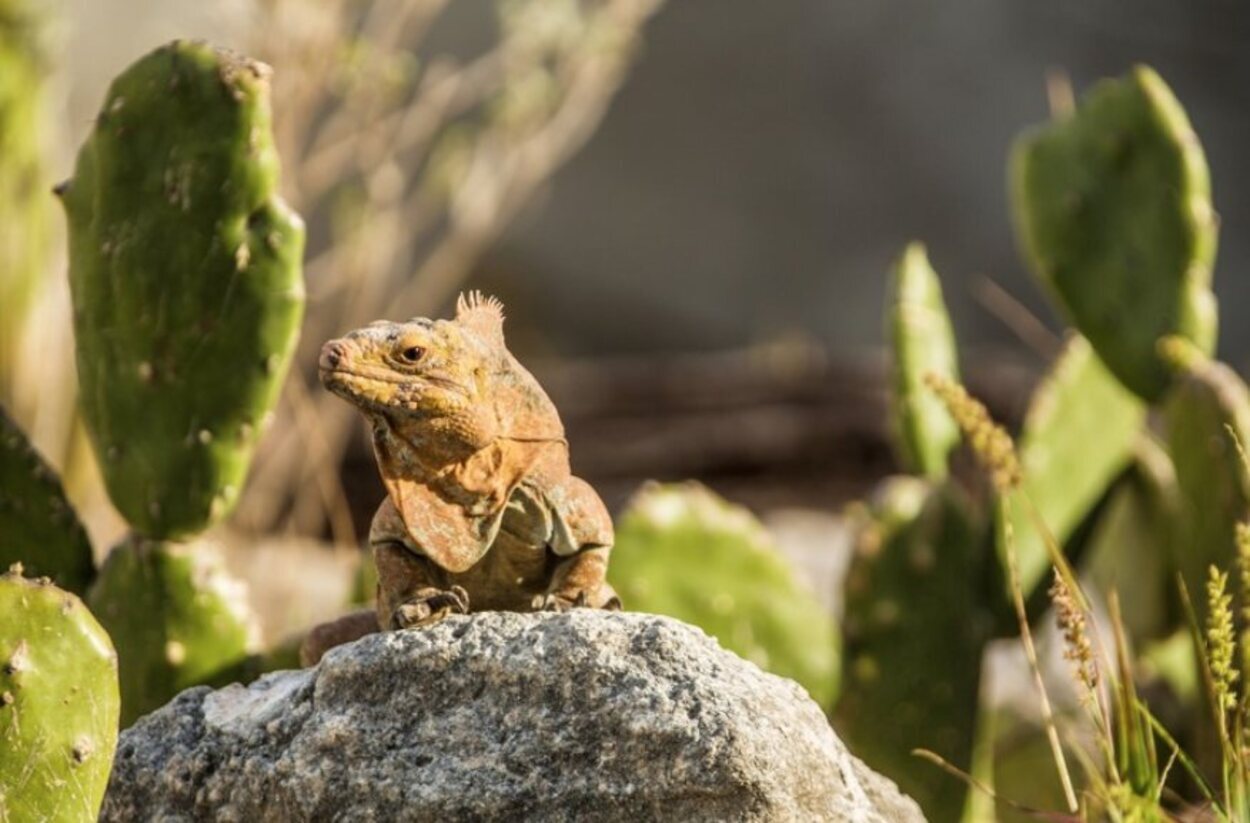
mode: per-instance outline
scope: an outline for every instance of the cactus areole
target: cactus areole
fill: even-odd
[[[176,41],[143,57],[114,80],[93,129],[79,152],[74,176],[58,188],[68,217],[70,270],[82,408],[112,501],[140,534],[154,538],[172,538],[194,533],[231,510],[243,481],[255,440],[276,398],[295,345],[304,302],[300,263],[304,236],[302,221],[277,196],[278,160],[270,129],[268,67],[201,43]]]

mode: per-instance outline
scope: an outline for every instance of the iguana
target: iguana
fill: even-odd
[[[315,662],[326,649],[371,631],[400,629],[432,622],[447,614],[486,610],[563,610],[575,607],[620,608],[620,600],[604,579],[613,538],[612,522],[601,499],[587,483],[571,473],[567,441],[555,406],[533,376],[511,355],[504,342],[502,303],[475,292],[459,297],[454,320],[379,321],[325,344],[318,359],[322,385],[359,408],[370,425],[374,451],[387,496],[373,518],[369,539],[378,572],[376,620],[358,613],[318,628],[307,638],[303,655],[306,663]]]

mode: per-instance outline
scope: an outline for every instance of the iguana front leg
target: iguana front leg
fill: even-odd
[[[374,545],[374,556],[378,572],[377,612],[379,625],[391,629],[400,629],[431,624],[451,614],[466,614],[470,610],[467,592],[460,586],[446,586],[443,573],[430,561],[413,553],[400,543],[386,542]]]
[[[446,573],[429,559],[409,549],[403,540],[406,532],[403,520],[388,497],[378,509],[371,525],[369,541],[372,547],[378,578],[376,605],[378,624],[384,631],[434,623],[451,613],[468,613],[470,606],[467,593],[462,587],[449,585]]]
[[[563,611],[577,607],[584,607],[617,610],[621,609],[621,601],[606,580],[606,573],[610,547],[603,547],[584,550],[560,562],[554,570],[551,583],[546,593],[535,597],[533,604],[534,610]]]

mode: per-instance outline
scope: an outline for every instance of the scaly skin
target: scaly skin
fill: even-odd
[[[378,568],[377,622],[383,630],[422,625],[452,613],[487,610],[562,610],[574,607],[619,608],[619,600],[604,579],[614,531],[605,506],[590,486],[570,473],[567,444],[557,410],[537,382],[505,348],[502,305],[475,293],[460,299],[455,320],[415,319],[405,323],[379,321],[324,345],[319,361],[321,378],[325,387],[359,408],[371,426],[376,457],[388,496],[374,517],[369,540]],[[350,639],[347,623],[337,629],[315,631],[303,653],[307,663],[319,658],[324,642]],[[359,618],[348,617],[351,626],[361,627]]]

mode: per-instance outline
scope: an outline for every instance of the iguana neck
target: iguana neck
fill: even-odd
[[[568,443],[564,437],[497,435],[478,443],[446,437],[435,431],[416,436],[406,433],[382,416],[371,416],[372,430],[375,449],[388,452],[392,459],[398,459],[415,469],[414,474],[433,478],[456,466],[464,464],[476,456],[497,445],[507,443],[540,445],[547,444],[559,444],[567,453]]]

